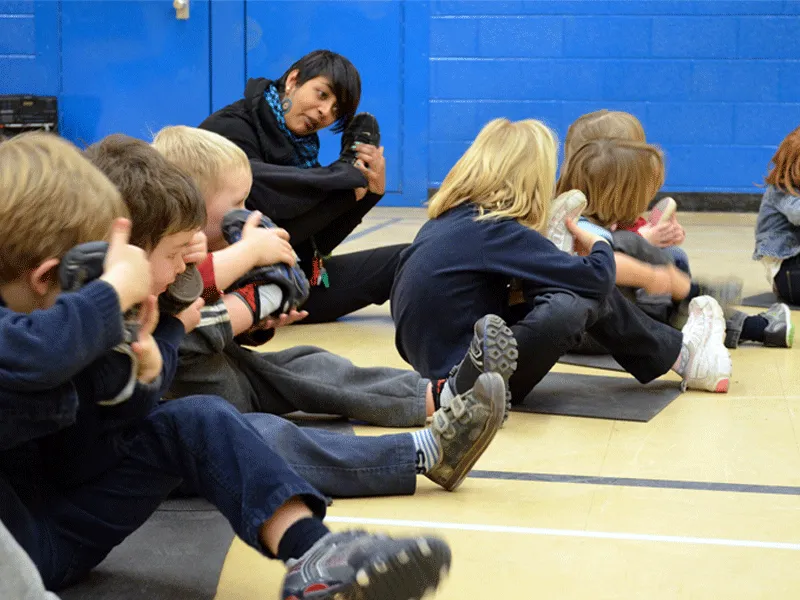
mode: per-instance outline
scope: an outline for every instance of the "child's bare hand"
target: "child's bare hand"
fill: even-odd
[[[113,224],[109,242],[109,246],[104,263],[104,273],[100,278],[112,286],[118,294],[122,313],[147,298],[150,292],[151,281],[150,266],[145,252],[140,248],[128,244],[131,227],[130,221],[126,219],[116,219]]]
[[[269,329],[287,326],[297,322],[307,317],[309,312],[305,311],[300,311],[293,309],[288,313],[283,313],[277,318],[273,317],[269,317],[262,321],[258,328],[262,329]]]
[[[142,302],[139,314],[140,327],[138,340],[130,346],[139,360],[137,379],[143,383],[150,383],[158,377],[163,368],[163,360],[157,344],[152,335],[157,325],[159,318],[156,296],[150,295]]]
[[[245,243],[252,248],[254,257],[254,266],[267,266],[279,263],[284,263],[294,267],[297,258],[289,242],[289,233],[283,229],[272,229],[260,227],[261,212],[254,211],[248,218],[243,228],[241,243]]]
[[[591,253],[593,245],[598,242],[609,243],[606,239],[599,235],[587,231],[580,227],[572,220],[567,219],[565,222],[567,228],[574,238],[574,250],[578,255],[585,256]]]
[[[639,234],[652,245],[661,248],[669,246],[673,244],[673,240],[675,236],[674,226],[670,221],[666,221],[657,225],[645,225],[639,229]]]
[[[201,320],[201,314],[200,312],[205,303],[204,298],[198,298],[194,303],[175,316],[182,322],[182,323],[187,334],[196,328],[199,324]]]
[[[195,263],[202,263],[207,258],[208,252],[207,239],[205,233],[198,231],[192,238],[189,245],[185,250],[183,254],[184,262],[188,264]]]

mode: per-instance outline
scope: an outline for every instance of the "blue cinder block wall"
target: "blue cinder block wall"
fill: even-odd
[[[169,0],[117,0],[109,2],[66,0],[0,0],[0,92],[57,95],[60,101],[62,133],[73,141],[90,142],[114,130],[143,136],[165,124],[181,122],[195,126],[213,107],[240,96],[248,68],[320,44],[343,48],[368,75],[366,109],[385,112],[387,157],[392,163],[393,194],[384,203],[417,206],[425,200],[425,189],[436,188],[483,124],[495,117],[544,119],[563,137],[569,124],[583,113],[601,108],[628,110],[642,120],[649,139],[667,151],[667,192],[756,193],[778,142],[800,122],[800,0],[301,0],[193,0],[190,21],[176,21]],[[391,56],[340,40],[341,32],[360,29],[385,36]],[[289,27],[277,28],[291,38],[271,34],[256,48],[245,44],[278,16],[291,24],[299,10],[296,36]],[[377,18],[397,20],[391,28]]]
[[[431,3],[430,52],[429,181],[436,187],[485,122],[496,117],[543,119],[557,131],[562,140],[570,123],[581,114],[604,107],[632,112],[643,122],[648,140],[662,146],[668,158],[666,190],[676,192],[757,192],[775,147],[790,130],[800,125],[800,1],[608,1],[594,0],[590,2],[550,1],[439,1]]]

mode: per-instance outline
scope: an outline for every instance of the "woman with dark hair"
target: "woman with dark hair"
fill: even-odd
[[[224,136],[244,150],[251,162],[254,182],[245,206],[260,211],[289,232],[292,244],[312,285],[312,294],[303,308],[310,314],[305,322],[328,322],[371,304],[381,304],[388,301],[399,255],[407,244],[389,246],[332,257],[328,256],[359,224],[367,212],[377,204],[385,190],[385,163],[377,120],[368,113],[356,114],[361,94],[360,76],[353,64],[343,56],[326,50],[317,50],[298,60],[276,82],[263,78],[249,79],[244,98],[212,114],[199,126]],[[317,132],[328,127],[342,134],[341,155],[332,165],[322,167],[318,162],[319,142]]]

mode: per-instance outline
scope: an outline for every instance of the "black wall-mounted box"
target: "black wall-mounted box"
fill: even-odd
[[[8,137],[27,131],[48,131],[58,133],[58,121],[57,98],[52,96],[12,95],[0,95],[0,135]]]

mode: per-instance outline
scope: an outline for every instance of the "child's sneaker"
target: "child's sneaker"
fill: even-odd
[[[587,200],[582,191],[573,189],[561,194],[553,200],[551,204],[546,237],[556,245],[560,250],[572,254],[574,250],[574,240],[565,223],[565,219],[576,220],[587,206]]]
[[[690,303],[688,320],[683,330],[683,343],[689,353],[688,363],[683,374],[683,388],[695,389],[721,393],[727,393],[732,369],[730,354],[723,344],[725,333],[725,321],[722,309],[715,299],[708,296],[698,296]]]
[[[483,373],[493,372],[501,375],[506,386],[517,367],[518,350],[516,341],[512,332],[501,317],[489,314],[483,317],[474,324],[474,334],[468,352],[459,364],[453,368],[446,383],[456,395],[464,394],[475,386],[479,376]],[[510,394],[506,393],[507,406],[503,418],[503,422],[507,421],[510,408]]]
[[[506,408],[506,385],[500,373],[491,372],[480,375],[472,389],[453,398],[448,406],[434,413],[430,431],[439,448],[439,461],[425,474],[428,478],[450,491],[455,490],[462,482],[482,454],[494,438],[502,423]]]
[[[338,160],[352,165],[356,162],[356,144],[369,144],[380,148],[380,132],[377,120],[372,114],[366,112],[355,115],[345,131],[343,132],[341,142],[341,152]]]
[[[765,330],[765,336],[764,345],[768,347],[774,347],[791,348],[793,345],[794,327],[791,320],[791,312],[788,306],[782,303],[776,303],[770,306],[768,310],[757,315],[764,318],[769,322]]]
[[[656,226],[669,220],[674,214],[678,206],[672,197],[665,197],[656,204],[651,210],[649,215],[648,222],[651,226]]]
[[[359,531],[350,531],[339,533],[331,533],[322,538],[302,558],[287,562],[288,572],[283,583],[281,600],[399,600],[420,599],[436,590],[443,578],[448,574],[451,562],[450,548],[442,539],[431,537],[401,538],[395,539]]]

